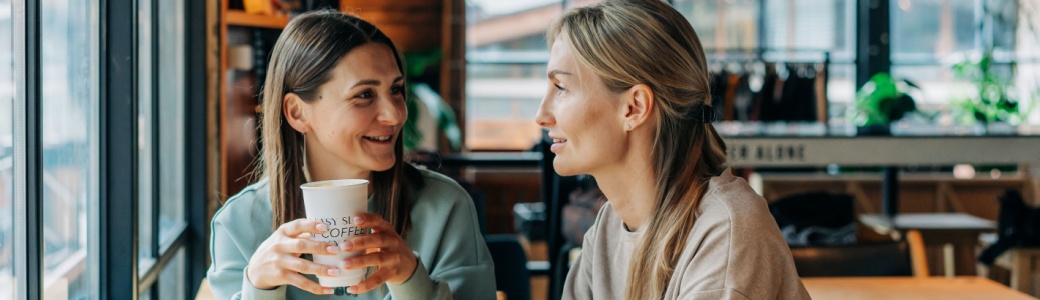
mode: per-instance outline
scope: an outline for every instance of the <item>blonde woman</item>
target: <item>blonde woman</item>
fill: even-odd
[[[345,299],[315,282],[315,274],[334,275],[339,271],[336,265],[321,265],[302,256],[366,250],[368,254],[346,259],[340,263],[348,269],[375,267],[368,278],[344,291],[364,299],[495,299],[495,281],[491,257],[479,231],[473,202],[460,186],[445,176],[416,168],[402,161],[401,127],[407,116],[402,62],[391,40],[369,22],[334,11],[322,11],[294,17],[276,42],[263,91],[262,151],[262,178],[228,200],[213,218],[211,229],[211,265],[207,276],[217,299]],[[320,234],[330,229],[319,221],[305,219],[300,185],[305,182],[348,178],[370,179],[369,213],[362,216],[357,225],[372,228],[374,233],[350,239],[338,247],[310,240],[307,234]]]
[[[564,299],[809,299],[800,281],[789,250],[764,202],[745,182],[725,168],[725,145],[713,127],[706,59],[696,33],[684,17],[668,5],[656,0],[609,1],[568,11],[550,26],[547,36],[551,49],[547,72],[551,84],[535,120],[550,131],[555,170],[562,175],[592,174],[609,202],[600,211],[592,228],[586,233],[580,259],[573,264],[565,282]]]

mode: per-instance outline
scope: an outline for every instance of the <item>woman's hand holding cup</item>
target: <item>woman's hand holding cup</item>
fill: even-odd
[[[310,240],[310,235],[314,234],[319,235],[329,230],[328,225],[316,220],[298,219],[282,225],[264,241],[250,259],[246,272],[248,279],[253,286],[259,289],[271,289],[284,285],[291,285],[315,294],[332,294],[334,289],[323,287],[301,274],[311,274],[323,276],[336,276],[340,271],[338,267],[319,264],[299,257],[303,254],[333,255],[342,251],[339,247],[322,242]]]
[[[344,268],[349,270],[373,266],[379,268],[374,274],[356,285],[349,287],[348,292],[355,294],[360,294],[371,290],[386,282],[393,284],[402,284],[410,278],[416,268],[418,261],[408,244],[395,231],[393,227],[378,214],[364,213],[353,218],[356,226],[371,228],[372,234],[358,236],[346,241],[340,245],[342,251],[359,251],[366,250],[366,254],[348,258],[343,261]]]

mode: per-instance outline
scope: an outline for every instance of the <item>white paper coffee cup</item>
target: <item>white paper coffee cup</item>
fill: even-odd
[[[356,236],[368,234],[369,229],[355,226],[353,218],[360,213],[368,212],[367,204],[368,196],[368,181],[360,179],[346,179],[312,182],[301,185],[304,201],[306,218],[321,221],[327,225],[329,230],[323,234],[310,236],[312,240],[324,242],[332,242],[338,245]],[[314,262],[325,265],[336,266],[340,268],[339,276],[317,276],[320,285],[324,287],[344,287],[356,285],[365,277],[367,268],[347,270],[342,267],[342,262],[347,258],[363,254],[364,250],[351,252],[341,252],[335,255],[312,255]]]

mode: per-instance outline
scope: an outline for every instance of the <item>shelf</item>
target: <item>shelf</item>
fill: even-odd
[[[1040,136],[1029,135],[1025,136],[963,136],[929,137],[748,137],[724,136],[728,155],[727,165],[735,167],[793,167],[838,165],[847,166],[893,166],[916,165],[981,164],[1006,164],[1033,163],[1040,162]]]
[[[225,22],[230,26],[259,27],[265,28],[280,29],[284,28],[289,23],[289,16],[273,16],[253,14],[249,14],[243,11],[237,10],[228,10],[225,16]]]

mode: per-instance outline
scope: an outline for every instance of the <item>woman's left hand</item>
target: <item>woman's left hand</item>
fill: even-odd
[[[355,237],[341,244],[341,248],[346,251],[360,251],[367,250],[365,254],[345,259],[343,263],[346,269],[359,269],[364,267],[373,266],[377,267],[377,271],[371,276],[356,285],[349,288],[348,292],[355,294],[361,294],[369,291],[386,282],[393,284],[401,284],[408,280],[416,268],[418,261],[408,244],[396,233],[393,227],[378,214],[364,213],[354,217],[355,226],[372,228],[372,234]]]

